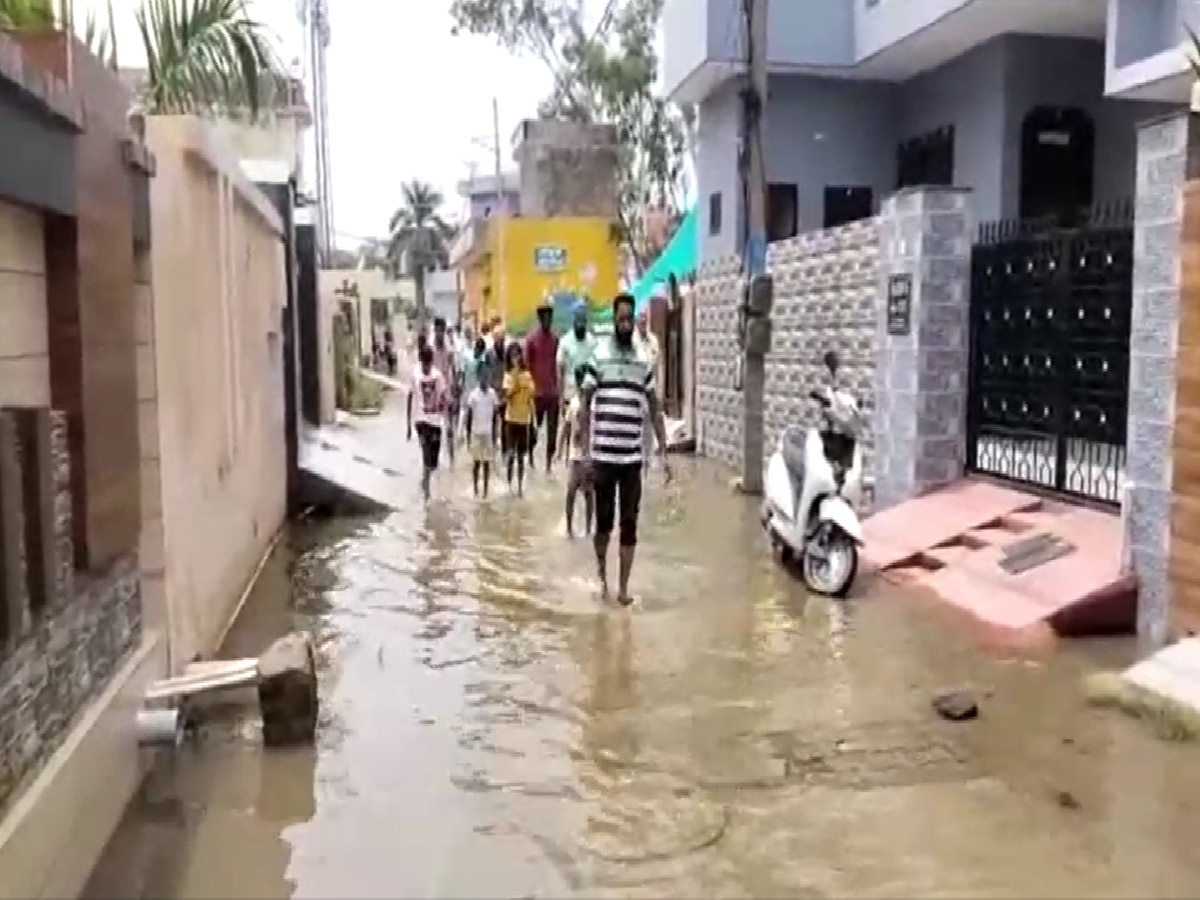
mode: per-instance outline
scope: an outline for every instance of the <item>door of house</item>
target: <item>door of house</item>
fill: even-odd
[[[1023,120],[1021,140],[1020,183],[1020,218],[1027,220],[1042,220],[1064,226],[1073,226],[1084,218],[1093,202],[1095,139],[1094,123],[1086,111],[1072,107],[1036,107]]]
[[[683,307],[677,288],[671,294],[666,310],[663,346],[663,400],[665,412],[670,416],[679,417],[683,416],[685,355],[684,348]]]

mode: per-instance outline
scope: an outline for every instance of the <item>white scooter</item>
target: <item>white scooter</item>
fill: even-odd
[[[848,595],[858,569],[858,549],[863,543],[862,526],[856,511],[863,489],[863,454],[860,440],[863,429],[863,413],[856,397],[833,386],[839,365],[838,356],[830,350],[823,359],[830,374],[830,385],[810,392],[810,398],[821,405],[821,424],[814,429],[791,425],[784,430],[769,461],[765,477],[762,521],[777,556],[785,563],[798,558],[805,586],[815,593],[838,598]]]

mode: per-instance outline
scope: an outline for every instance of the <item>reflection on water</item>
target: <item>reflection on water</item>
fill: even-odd
[[[1126,720],[1083,708],[1076,689],[1081,671],[1126,652],[1111,643],[1040,660],[987,655],[900,596],[879,592],[842,606],[807,598],[766,559],[750,504],[729,494],[723,473],[699,463],[682,465],[675,487],[651,487],[634,587],[642,602],[631,612],[596,605],[588,545],[561,536],[559,483],[535,474],[523,501],[499,494],[483,505],[471,500],[465,476],[440,483],[444,498],[414,506],[378,522],[305,522],[294,526],[230,640],[229,655],[250,655],[294,624],[313,632],[322,662],[324,708],[318,745],[309,752],[263,754],[243,733],[214,733],[158,769],[128,816],[88,890],[92,897],[934,897],[1189,896],[1200,882],[1200,858],[1190,851],[1200,798],[1193,749],[1157,743]],[[928,698],[945,686],[973,688],[983,699],[980,720],[952,726],[931,715]],[[395,465],[411,472],[407,446]]]

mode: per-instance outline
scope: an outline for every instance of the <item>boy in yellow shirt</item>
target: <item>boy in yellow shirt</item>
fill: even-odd
[[[520,346],[516,344],[510,346],[507,369],[503,381],[505,446],[507,480],[511,490],[515,464],[518,496],[522,496],[526,459],[528,455],[535,407],[535,385],[531,374],[527,368]]]

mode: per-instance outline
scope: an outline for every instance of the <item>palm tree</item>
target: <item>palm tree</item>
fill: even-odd
[[[388,230],[390,235],[387,256],[393,275],[406,268],[413,275],[416,298],[416,311],[419,318],[423,317],[426,308],[425,283],[426,272],[448,265],[448,253],[452,230],[439,213],[444,201],[442,194],[428,183],[414,180],[402,185],[402,204],[391,217]]]
[[[141,92],[146,113],[248,112],[255,117],[278,87],[283,85],[284,75],[264,25],[250,17],[245,0],[140,0],[135,15],[147,64],[147,78]],[[112,0],[106,0],[107,25],[102,26],[92,13],[80,24],[74,15],[74,0],[0,0],[0,27],[20,29],[58,29],[76,32],[91,51],[113,69],[118,68]]]
[[[142,0],[135,14],[147,62],[147,80],[144,99],[150,113],[247,112],[256,117],[268,98],[285,79],[265,26],[249,15],[245,0]]]

